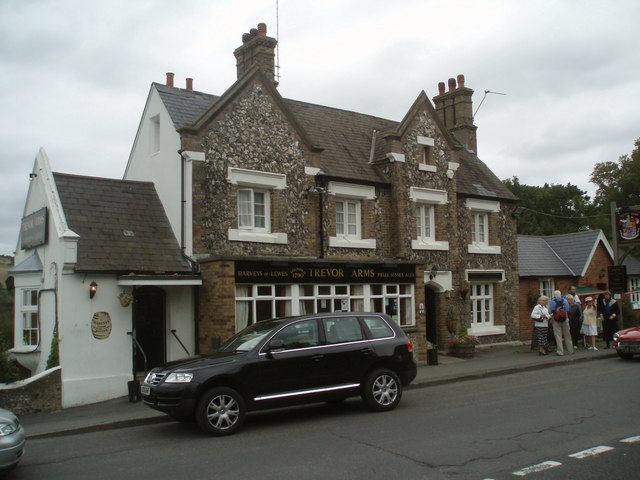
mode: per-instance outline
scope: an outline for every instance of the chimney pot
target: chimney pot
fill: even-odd
[[[256,28],[252,28],[249,33],[251,37],[252,38],[258,35],[258,30]]]
[[[193,89],[193,78],[186,78],[186,89],[190,91],[194,90]]]
[[[453,78],[449,78],[448,83],[448,87],[449,91],[451,91],[455,90],[456,86],[456,80]]]
[[[258,27],[258,34],[261,36],[266,36],[267,34],[267,25],[264,23],[259,23],[257,27]]]
[[[463,74],[458,74],[457,76],[458,88],[464,88],[465,86],[465,78]]]
[[[438,85],[438,91],[440,95],[444,94],[445,92],[445,83],[443,82],[439,82]]]
[[[244,33],[242,36],[242,40],[243,44],[246,44],[251,38],[251,37],[250,33]]]
[[[174,87],[174,73],[171,72],[167,72],[166,75],[166,86],[169,87]]]

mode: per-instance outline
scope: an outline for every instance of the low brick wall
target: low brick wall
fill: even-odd
[[[36,413],[57,411],[62,409],[61,380],[61,367],[55,367],[30,378],[9,384],[0,384],[0,407],[10,410],[20,416]]]

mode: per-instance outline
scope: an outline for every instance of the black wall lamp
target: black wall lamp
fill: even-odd
[[[429,278],[431,280],[432,280],[437,276],[438,270],[438,266],[434,264],[430,271]]]
[[[92,281],[90,285],[90,288],[89,293],[90,299],[93,299],[97,291],[98,285],[95,281]]]

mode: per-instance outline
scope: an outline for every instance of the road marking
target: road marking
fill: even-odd
[[[571,458],[582,459],[592,456],[598,455],[615,449],[613,447],[605,446],[597,446],[599,447],[594,447],[590,449],[584,450],[567,456]]]
[[[551,461],[547,461],[539,464],[535,465],[513,472],[512,474],[518,476],[524,476],[553,468],[563,465],[559,462]]]
[[[621,443],[633,443],[640,442],[640,435],[636,436],[630,437],[620,440]]]

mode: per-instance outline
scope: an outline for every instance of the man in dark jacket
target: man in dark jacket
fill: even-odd
[[[611,348],[610,344],[613,339],[614,333],[618,330],[617,319],[620,313],[618,302],[611,297],[611,293],[607,291],[602,295],[598,297],[597,304],[597,309],[599,317],[602,321],[603,333],[603,338],[606,343],[605,349]]]

